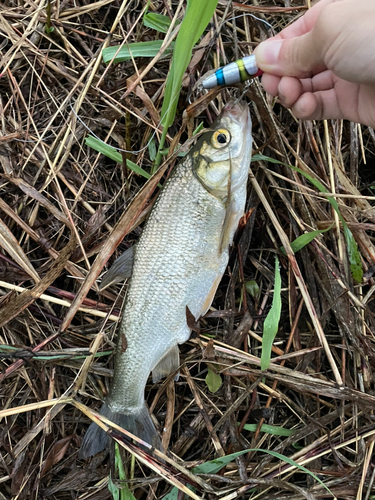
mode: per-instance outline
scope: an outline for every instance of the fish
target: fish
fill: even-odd
[[[151,371],[153,383],[171,374],[178,378],[180,362],[178,345],[187,341],[191,333],[189,318],[197,320],[209,309],[228,262],[230,245],[245,207],[247,183],[252,148],[251,121],[248,106],[244,101],[229,101],[216,121],[204,132],[195,145],[175,168],[157,198],[134,251],[130,281],[125,301],[124,313],[119,327],[113,380],[108,395],[99,413],[160,450],[160,440],[145,403],[144,394],[146,384]],[[91,423],[85,435],[79,454],[81,460],[102,451],[108,444],[108,435],[95,423]],[[127,276],[127,272],[121,264],[116,266]],[[129,261],[129,256],[132,252],[128,249],[125,261]],[[114,283],[111,277],[107,283]]]
[[[259,69],[256,62],[255,55],[250,55],[228,64],[216,70],[212,73],[210,73],[201,80],[200,85],[205,89],[211,89],[218,86],[231,85],[243,82],[253,77],[260,76],[264,72]]]

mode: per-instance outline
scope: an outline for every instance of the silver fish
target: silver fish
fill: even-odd
[[[205,314],[211,304],[228,262],[228,247],[231,243],[240,218],[243,214],[246,197],[246,188],[252,146],[251,122],[247,104],[229,102],[220,116],[175,169],[156,201],[135,251],[132,275],[127,294],[123,317],[119,329],[113,383],[101,411],[107,418],[148,442],[160,447],[160,442],[144,400],[144,389],[151,371],[154,383],[173,372],[178,379],[179,359],[178,345],[189,339],[191,331],[187,323],[187,307],[196,319]],[[84,458],[100,452],[107,445],[107,435],[93,422],[85,435],[79,457]]]

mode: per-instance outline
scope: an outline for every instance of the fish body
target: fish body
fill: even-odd
[[[204,89],[211,89],[217,86],[231,85],[243,82],[253,77],[260,76],[263,72],[258,67],[256,63],[255,55],[250,55],[245,57],[222,67],[210,74],[200,82]]]
[[[158,437],[144,401],[144,389],[151,371],[155,382],[173,372],[178,378],[179,360],[178,345],[188,340],[191,331],[187,323],[187,307],[197,320],[209,308],[228,261],[228,248],[243,212],[246,199],[246,186],[251,155],[251,123],[247,104],[229,103],[219,118],[175,169],[156,201],[135,251],[132,276],[127,293],[123,317],[119,329],[113,381],[101,413],[147,442],[159,446]],[[107,436],[94,422],[87,431],[80,453],[80,459],[95,454],[106,446]]]

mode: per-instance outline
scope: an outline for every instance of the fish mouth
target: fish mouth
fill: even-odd
[[[248,105],[245,101],[231,100],[225,105],[223,111],[223,115],[229,116],[231,120],[235,121],[239,125],[243,127],[246,126],[249,119]]]

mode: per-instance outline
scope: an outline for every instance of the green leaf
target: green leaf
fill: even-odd
[[[118,470],[119,478],[123,482],[120,488],[120,500],[136,500],[134,496],[131,492],[126,481],[126,476],[124,468],[122,461],[119,447],[118,443],[115,443],[115,470]]]
[[[272,346],[274,340],[277,332],[281,313],[281,280],[278,257],[276,255],[275,262],[275,278],[273,299],[271,308],[264,322],[263,329],[261,356],[261,370],[267,369],[270,363]]]
[[[222,380],[220,374],[215,373],[209,366],[207,375],[205,379],[206,385],[207,385],[210,392],[215,393],[218,391],[222,384]]]
[[[118,487],[114,484],[111,477],[111,473],[110,473],[108,481],[108,488],[113,497],[113,500],[119,500],[120,491]]]
[[[149,155],[150,160],[153,162],[156,156],[156,147],[154,139],[151,139],[148,145]]]
[[[345,238],[346,239],[350,268],[354,279],[359,283],[362,281],[363,275],[363,271],[361,263],[361,259],[357,244],[352,233],[351,232],[346,223],[344,224],[342,219],[341,221],[343,225]]]
[[[347,247],[350,266],[353,277],[356,281],[360,283],[363,277],[363,271],[361,263],[361,259],[357,244],[352,233],[348,227],[346,222],[340,213],[338,203],[334,197],[328,196],[327,200],[331,205],[338,215],[343,226]],[[258,161],[262,160],[277,164],[281,164],[298,172],[313,184],[320,192],[326,193],[330,192],[319,181],[299,168],[279,161],[264,155],[258,154],[253,156],[252,161]]]
[[[155,162],[154,169],[160,164],[162,156],[161,150],[163,149],[168,129],[172,124],[175,117],[183,76],[191,59],[193,46],[198,40],[212,17],[217,5],[218,0],[187,0],[187,6],[185,16],[183,20],[177,37],[170,69],[166,83],[161,115],[161,122],[163,129],[158,152]]]
[[[252,280],[248,280],[245,284],[245,288],[246,290],[253,298],[258,299],[260,295],[260,291],[259,287],[257,283],[254,279],[250,279]]]
[[[167,129],[173,123],[177,106],[178,98],[181,88],[182,78],[191,59],[193,46],[199,39],[212,17],[217,5],[218,0],[188,0],[187,4],[186,13],[181,25],[176,41],[171,67],[168,75],[161,114],[163,127]]]
[[[179,491],[177,487],[173,487],[172,490],[163,497],[163,500],[177,500]]]
[[[196,128],[193,132],[192,136],[193,135],[194,136],[200,132],[204,127],[204,122],[202,121]]]
[[[168,17],[161,14],[155,13],[148,13],[144,15],[143,19],[143,23],[145,26],[160,32],[165,33],[167,32],[170,26],[171,22],[171,21]]]
[[[292,242],[290,243],[293,251],[295,253],[300,250],[308,244],[316,237],[321,234],[326,232],[332,228],[334,224],[331,225],[331,226],[324,230],[316,230],[306,233],[303,234],[298,237]],[[283,254],[286,255],[286,252],[284,247],[282,246],[280,249]]]
[[[86,145],[110,158],[118,163],[122,164],[123,158],[121,154],[117,152],[115,148],[90,135],[86,138],[85,143]],[[129,160],[126,160],[126,165],[129,169],[142,176],[146,178],[150,178],[150,174],[145,171],[135,163]]]
[[[290,436],[293,432],[292,430],[277,426],[275,426],[267,424],[263,424],[261,427],[260,431],[266,433],[273,435],[280,436],[286,436],[286,437]],[[258,424],[245,424],[243,428],[245,430],[253,432],[257,432],[256,431],[258,427]]]
[[[103,61],[107,64],[113,60],[114,63],[124,62],[133,58],[142,57],[146,57],[151,58],[156,56],[160,50],[163,42],[162,40],[155,40],[153,41],[132,43],[122,47],[114,46],[103,49],[102,53]],[[172,43],[169,47],[165,49],[164,56],[172,54],[174,44]]]

